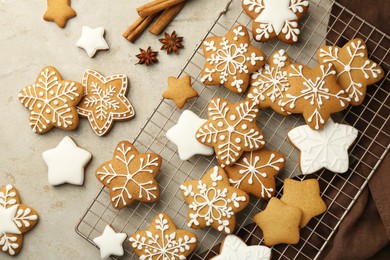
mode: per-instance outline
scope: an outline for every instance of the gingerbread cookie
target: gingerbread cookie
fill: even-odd
[[[156,202],[159,196],[159,187],[154,177],[156,176],[161,166],[162,160],[161,155],[150,153],[138,153],[137,149],[128,141],[122,141],[117,146],[114,153],[113,159],[104,163],[98,167],[95,174],[97,179],[110,190],[110,195],[112,206],[117,209],[123,208],[129,205],[136,200],[144,202]]]
[[[137,255],[142,259],[154,260],[165,259],[182,259],[184,260],[195,250],[198,243],[196,235],[189,231],[177,229],[175,224],[168,214],[164,213],[159,213],[152,221],[148,230],[138,232],[132,235],[129,240],[132,247]]]
[[[43,68],[36,79],[35,83],[24,88],[19,92],[18,97],[21,102],[27,109],[31,111],[30,120],[30,125],[33,132],[40,134],[44,134],[54,127],[56,127],[67,130],[73,130],[77,128],[79,120],[76,108],[76,106],[81,100],[83,93],[83,87],[80,83],[73,81],[63,80],[59,72],[53,66],[48,66]]]
[[[302,212],[300,208],[293,206],[287,204],[274,197],[268,202],[266,209],[259,213],[254,216],[254,220],[261,229],[263,233],[265,245],[270,246],[283,243],[292,244],[298,244],[300,237],[299,227],[301,222],[302,216]]]
[[[60,28],[64,28],[65,27],[68,20],[76,16],[77,15],[75,11],[70,7],[71,1],[72,0],[47,0],[47,9],[43,17],[44,20],[48,21],[52,21],[56,23]]]
[[[221,98],[214,98],[209,102],[208,113],[209,119],[200,127],[196,134],[196,137],[198,141],[208,146],[214,147],[218,163],[223,167],[230,165],[237,161],[245,151],[251,151],[261,149],[265,143],[265,141],[262,133],[256,122],[258,115],[258,106],[254,101],[246,100],[233,104]]]
[[[108,133],[112,127],[115,121],[122,121],[130,119],[135,115],[135,111],[126,96],[128,89],[128,80],[126,75],[121,74],[105,77],[98,72],[90,69],[87,69],[83,76],[84,95],[77,107],[77,110],[80,116],[87,117],[93,130],[98,136],[102,136]]]
[[[319,185],[318,180],[312,179],[301,181],[290,179],[285,179],[284,182],[283,195],[281,199],[286,204],[300,208],[302,211],[302,218],[300,224],[301,227],[305,227],[310,220],[314,217],[319,215],[325,212],[327,208],[325,204],[320,195],[320,189]]]
[[[317,54],[319,62],[331,62],[334,66],[337,73],[338,82],[349,96],[351,100],[350,104],[354,106],[360,105],[363,101],[366,93],[367,86],[375,83],[381,80],[384,76],[384,71],[378,64],[368,58],[367,47],[364,41],[359,38],[355,38],[340,48],[336,46],[325,46],[318,49]]]
[[[178,79],[178,78],[173,77],[169,77],[168,80],[168,87],[166,91],[162,94],[163,98],[173,100],[178,108],[181,109],[183,108],[188,99],[198,97],[198,93],[192,88],[191,83],[191,76],[187,75],[186,75]]]
[[[124,252],[123,247],[123,242],[126,240],[127,236],[125,233],[117,233],[110,225],[106,225],[102,235],[93,239],[93,242],[99,247],[100,251],[101,259],[106,259],[111,256],[123,256]]]
[[[282,115],[289,115],[290,113],[286,111],[282,105],[282,100],[289,85],[287,77],[287,69],[291,63],[290,58],[284,50],[280,50],[273,53],[268,59],[267,64],[256,72],[251,76],[250,89],[246,97],[258,103],[260,108],[262,109],[270,107],[275,111]]]
[[[91,58],[95,55],[98,50],[105,50],[109,49],[109,47],[105,39],[104,38],[105,29],[102,27],[100,27],[93,29],[87,26],[83,26],[82,29],[82,33],[80,38],[79,39],[76,44],[77,47],[82,48],[86,51],[87,55]]]
[[[303,174],[311,174],[316,172],[323,168],[326,168],[331,171],[337,173],[343,173],[347,171],[349,166],[349,158],[348,149],[357,138],[358,132],[354,127],[343,124],[334,123],[332,119],[329,119],[324,128],[318,131],[314,131],[308,125],[299,126],[293,129],[287,134],[290,141],[295,147],[301,151],[300,160],[300,169]]]
[[[201,180],[192,180],[184,182],[180,187],[182,195],[189,207],[187,218],[189,227],[197,229],[211,226],[215,229],[225,234],[231,233],[235,230],[236,220],[235,213],[239,212],[245,208],[249,202],[249,197],[245,192],[231,186],[230,185],[228,178],[223,169],[217,166],[215,166],[206,172]]]
[[[347,108],[349,104],[350,99],[341,86],[338,85],[337,81],[336,72],[333,65],[330,63],[323,63],[312,69],[306,66],[299,64],[290,65],[287,71],[290,85],[282,100],[282,104],[285,110],[292,113],[302,113],[307,123],[312,129],[317,130],[322,129],[332,113],[339,112]]]
[[[250,45],[250,38],[247,30],[243,25],[238,25],[231,30],[223,37],[215,36],[207,38],[203,43],[202,48],[206,59],[206,63],[201,73],[201,81],[208,85],[223,85],[234,93],[241,93],[245,92],[249,83],[250,75],[264,65],[265,61],[265,57],[264,53],[254,46]]]
[[[38,223],[38,213],[32,208],[26,205],[21,204],[21,200],[17,191],[12,185],[7,185],[0,188],[0,247],[2,252],[12,256],[18,254],[22,248],[23,240],[23,234],[33,228]]]
[[[243,0],[242,3],[243,10],[254,20],[252,30],[254,38],[257,41],[264,42],[269,41],[276,37],[285,42],[291,44],[297,42],[300,31],[298,22],[306,15],[309,5],[309,1],[303,0]]]
[[[261,150],[253,151],[244,153],[237,162],[232,165],[225,167],[225,170],[228,174],[231,185],[255,196],[261,199],[269,200],[275,193],[275,176],[283,169],[285,162],[285,157],[277,152],[263,149]]]

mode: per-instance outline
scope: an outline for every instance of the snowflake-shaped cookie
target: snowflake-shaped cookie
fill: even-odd
[[[257,150],[261,149],[265,143],[262,132],[256,123],[258,115],[258,106],[254,101],[246,100],[233,104],[221,98],[215,98],[210,101],[208,109],[208,120],[199,129],[196,134],[197,140],[205,145],[214,147],[219,164],[224,167],[233,163],[239,159],[243,152]]]
[[[351,99],[351,105],[355,106],[359,105],[363,102],[366,92],[367,86],[375,83],[381,80],[384,76],[384,72],[380,66],[372,60],[368,59],[367,48],[365,43],[362,39],[356,38],[347,43],[344,47],[340,48],[336,46],[324,46],[317,51],[317,55],[319,62],[331,62],[334,66],[337,73],[338,82],[345,90]]]
[[[78,113],[82,116],[87,117],[93,130],[98,136],[102,136],[108,133],[113,125],[115,120],[120,121],[127,120],[133,117],[135,113],[133,108],[126,96],[128,89],[128,80],[126,75],[121,74],[105,77],[98,72],[90,69],[87,69],[83,76],[84,95],[77,107]]]
[[[136,254],[140,256],[140,259],[155,260],[171,260],[185,260],[195,249],[198,243],[196,235],[191,232],[177,229],[172,219],[165,213],[159,213],[152,221],[149,230],[140,231],[132,235],[129,240]]]
[[[221,84],[233,92],[238,93],[244,93],[249,83],[250,76],[249,75],[264,65],[265,61],[265,55],[257,48],[249,44],[250,42],[249,34],[246,28],[242,25],[238,25],[231,30],[223,37],[215,36],[207,38],[203,43],[203,50],[206,60],[204,67],[201,74],[201,81],[208,85],[219,85]]]
[[[252,73],[250,87],[247,98],[259,103],[259,106],[261,109],[270,107],[277,112],[282,115],[288,115],[289,113],[283,108],[282,103],[282,99],[285,93],[289,86],[287,75],[287,69],[291,63],[290,59],[287,54],[284,50],[279,50],[272,54],[268,60],[266,65],[253,74]]]
[[[82,98],[83,92],[83,88],[80,83],[73,81],[65,81],[57,70],[53,66],[48,66],[43,68],[36,79],[35,83],[24,88],[19,92],[18,97],[21,102],[27,109],[31,111],[30,120],[30,124],[32,131],[39,134],[43,134],[47,132],[55,126],[67,130],[73,130],[77,128],[79,119],[77,113],[76,106]]]
[[[298,21],[306,15],[309,5],[309,1],[305,0],[242,0],[242,6],[245,12],[253,19],[254,19],[252,32],[253,32],[255,40],[262,42],[271,40],[276,37],[288,43],[293,43],[298,41],[298,37],[300,33],[300,29],[298,27]]]
[[[25,233],[34,227],[38,221],[38,213],[32,208],[26,205],[20,204],[21,202],[17,190],[11,185],[7,185],[0,188],[0,250],[10,255],[14,255],[18,254],[22,247],[23,233]]]
[[[230,186],[230,184],[227,176],[223,169],[217,166],[215,166],[207,172],[205,174],[201,180],[192,180],[184,182],[181,186],[181,192],[184,199],[189,205],[188,216],[187,218],[189,227],[194,228],[203,228],[207,226],[211,226],[215,229],[225,234],[228,234],[234,231],[236,222],[235,213],[239,212],[245,208],[249,202],[249,196],[242,190]]]
[[[286,111],[293,113],[302,113],[308,125],[313,129],[317,130],[322,129],[332,113],[339,112],[347,108],[349,104],[350,99],[341,86],[338,85],[337,81],[336,72],[332,63],[323,63],[312,69],[303,65],[297,64],[290,65],[290,66],[287,72],[290,86],[282,100],[282,104]]]
[[[285,162],[285,157],[277,152],[263,149],[258,151],[245,152],[237,162],[230,166],[225,167],[225,170],[228,174],[231,185],[255,196],[261,199],[269,200],[275,193],[275,181],[274,177],[283,169]]]
[[[136,148],[129,141],[122,141],[117,146],[114,153],[113,159],[104,163],[98,167],[95,174],[98,180],[107,187],[109,188],[111,201],[113,207],[119,209],[123,208],[129,205],[135,200],[146,202],[155,202],[159,196],[159,186],[154,178],[161,166],[162,160],[161,155],[151,153],[139,154]]]

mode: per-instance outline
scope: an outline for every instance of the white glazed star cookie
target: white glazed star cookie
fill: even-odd
[[[126,240],[127,236],[125,233],[118,233],[109,225],[107,225],[104,230],[102,235],[97,237],[93,239],[93,242],[99,247],[100,251],[101,259],[106,259],[110,256],[123,256],[124,252],[122,243]]]
[[[86,51],[87,55],[91,58],[95,55],[98,50],[106,50],[110,48],[104,38],[104,35],[105,31],[103,27],[100,27],[93,29],[87,26],[83,26],[82,29],[82,33],[80,38],[79,39],[76,44],[77,47],[82,48]]]

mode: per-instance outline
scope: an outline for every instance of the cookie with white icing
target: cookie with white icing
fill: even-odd
[[[82,32],[81,36],[78,41],[77,40],[76,46],[85,50],[88,56],[91,58],[95,55],[98,50],[105,50],[109,49],[109,47],[105,39],[104,38],[105,29],[103,27],[99,27],[94,29],[87,26],[83,26],[82,28]]]
[[[318,49],[317,56],[319,62],[330,62],[334,65],[337,75],[338,82],[348,94],[351,100],[350,104],[354,106],[360,105],[363,101],[366,93],[367,86],[380,81],[384,76],[384,71],[378,64],[368,58],[367,47],[364,41],[358,37],[345,44],[342,48],[335,46],[325,46]]]
[[[123,246],[123,242],[126,240],[127,236],[125,233],[117,233],[110,225],[106,225],[102,235],[97,237],[93,239],[93,242],[99,247],[100,251],[101,259],[106,259],[111,256],[123,256],[124,252]]]
[[[265,56],[262,51],[250,44],[250,39],[248,31],[243,25],[237,25],[224,36],[212,36],[204,40],[202,47],[206,62],[201,73],[201,81],[208,85],[223,85],[228,89],[235,93],[241,93],[245,92],[248,86],[250,78],[250,74],[254,72],[264,65],[265,61]]]
[[[309,1],[305,0],[243,0],[242,3],[243,10],[254,20],[252,30],[254,39],[257,41],[264,42],[269,41],[276,37],[285,42],[291,44],[297,42],[300,34],[299,22],[307,13],[309,6]]]

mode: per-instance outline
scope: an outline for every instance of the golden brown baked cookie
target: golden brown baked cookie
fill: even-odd
[[[182,109],[187,101],[187,100],[198,96],[198,93],[192,88],[191,83],[191,76],[187,75],[186,75],[178,79],[178,78],[173,77],[169,77],[168,80],[168,87],[163,94],[163,98],[170,99],[174,101],[176,105],[179,109]]]
[[[47,0],[47,9],[43,17],[44,20],[48,21],[52,21],[56,23],[60,28],[64,28],[65,27],[68,20],[76,16],[77,15],[75,11],[70,7],[71,3],[71,0]]]

